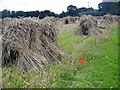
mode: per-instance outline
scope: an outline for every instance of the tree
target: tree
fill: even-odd
[[[92,8],[87,8],[87,11],[93,11],[95,10],[91,7]]]
[[[10,16],[13,18],[17,17],[16,16],[16,12],[14,11],[12,11]]]
[[[70,16],[74,16],[78,15],[77,9],[78,10],[76,6],[70,5],[67,7],[67,12]]]
[[[6,9],[2,11],[2,18],[10,17],[10,11]]]
[[[61,18],[68,16],[68,13],[67,13],[63,11],[62,11],[61,15],[60,13],[58,17]]]
[[[2,12],[0,12],[0,18],[2,18]]]
[[[37,10],[34,12],[34,16],[37,17],[38,17],[40,12]]]
[[[86,7],[82,7],[78,9],[78,12],[86,12],[88,9]]]
[[[25,12],[21,11],[17,11],[16,13],[16,17],[26,17],[26,16]]]
[[[70,5],[67,7],[67,11],[76,11],[77,9],[77,7],[72,5]]]
[[[99,11],[100,11],[106,14],[115,14],[113,15],[117,14],[115,15],[120,15],[119,11],[120,9],[120,2],[103,2],[98,5],[99,9]]]

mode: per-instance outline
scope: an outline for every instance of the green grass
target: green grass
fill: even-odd
[[[57,41],[60,47],[61,46],[70,56],[70,58],[68,59],[63,60],[60,64],[50,63],[50,65],[47,65],[46,68],[40,70],[39,72],[35,71],[30,71],[25,74],[22,74],[20,69],[13,66],[13,67],[8,69],[3,70],[3,87],[35,87],[40,88],[38,87],[46,88],[44,87],[51,88],[55,88],[53,87],[62,88],[95,88],[93,87],[100,88],[113,88],[118,87],[118,24],[117,26],[116,24],[111,27],[105,30],[105,34],[102,38],[83,36],[76,36],[73,34],[74,30],[69,30],[61,31],[59,32]],[[79,58],[82,57],[82,59],[85,55],[88,59],[87,64],[83,64],[79,63]],[[120,29],[120,24],[119,27]]]

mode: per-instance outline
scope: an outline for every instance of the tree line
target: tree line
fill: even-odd
[[[77,7],[73,5],[69,5],[67,8],[67,12],[62,11],[62,13],[58,14],[54,14],[56,13],[49,11],[51,10],[37,11],[39,10],[33,11],[25,11],[27,12],[23,11],[11,11],[6,9],[2,11],[0,11],[0,18],[4,18],[9,17],[13,18],[17,17],[15,18],[24,17],[39,17],[41,19],[47,16],[52,16],[62,18],[68,16],[77,16],[86,15],[101,16],[107,14],[116,15],[120,15],[120,1],[118,2],[103,2],[98,4],[98,9],[88,8],[84,7],[78,8]]]

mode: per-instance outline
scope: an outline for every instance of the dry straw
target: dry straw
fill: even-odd
[[[12,65],[15,64],[21,67],[22,67],[23,71],[27,71],[31,69],[35,69],[37,70],[42,67],[47,63],[52,62],[50,61],[55,61],[59,62],[64,56],[65,58],[65,54],[56,44],[56,36],[57,36],[55,27],[52,25],[43,21],[39,21],[30,19],[15,19],[13,20],[7,19],[3,21],[4,25],[2,41],[3,41],[2,46],[3,47],[2,52],[2,66],[4,67],[8,65]],[[7,27],[6,25],[7,22]]]
[[[85,15],[80,18],[80,23],[76,31],[75,32],[76,35],[86,35],[90,36],[99,35],[102,33],[97,26],[97,19],[96,19],[92,16],[88,15],[88,16]]]

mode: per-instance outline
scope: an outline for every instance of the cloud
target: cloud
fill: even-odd
[[[89,1],[90,8],[91,7],[96,8],[98,7],[98,3],[99,3],[103,0],[6,0],[2,0],[2,2],[0,2],[0,10],[6,9],[13,10],[18,11],[16,10],[28,11],[37,10],[41,11],[45,10],[49,10],[59,14],[60,13],[63,11],[67,11],[67,6],[72,5],[74,5],[78,7],[78,8],[83,7],[88,7],[88,1]]]

